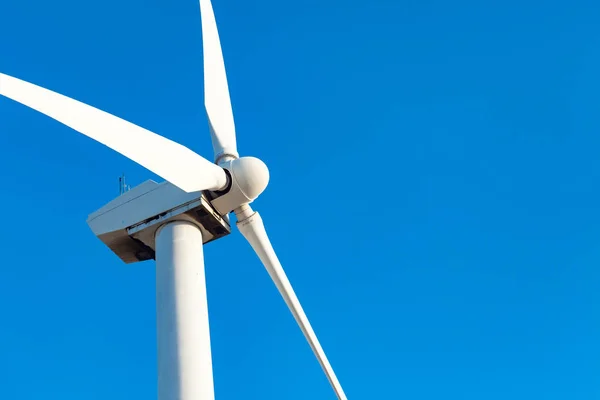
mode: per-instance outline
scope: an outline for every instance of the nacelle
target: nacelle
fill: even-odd
[[[94,233],[101,240],[120,258],[127,263],[142,261],[154,258],[155,243],[154,242],[156,230],[165,223],[174,220],[185,220],[194,223],[200,227],[202,231],[203,242],[206,243],[229,234],[231,230],[228,219],[221,217],[202,192],[187,193],[168,182],[159,183],[149,180],[131,189],[110,202],[95,212],[89,215],[87,222]]]

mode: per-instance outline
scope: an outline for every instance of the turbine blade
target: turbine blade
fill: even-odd
[[[348,400],[330,364],[290,283],[279,261],[268,237],[261,216],[256,212],[249,217],[237,223],[238,227],[242,234],[250,244],[261,260],[293,315],[319,362],[339,400]]]
[[[234,120],[229,91],[221,46],[211,0],[200,0],[200,6],[202,27],[204,74],[204,84],[205,106],[210,127],[211,136],[216,163],[225,155],[230,155],[236,158],[239,156],[237,150]]]
[[[110,114],[65,96],[22,80],[0,73],[0,94],[29,107],[54,119],[120,153],[187,192],[206,190],[219,190],[226,186],[227,178],[223,169],[200,156],[184,146]]]

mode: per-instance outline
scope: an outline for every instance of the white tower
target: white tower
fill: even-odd
[[[187,193],[167,182],[160,184],[148,180],[139,186],[129,190],[89,216],[88,223],[93,232],[120,258],[127,263],[156,259],[156,293],[158,392],[159,400],[179,399],[184,400],[193,399],[208,400],[214,398],[209,325],[203,255],[203,244],[229,234],[231,230],[227,221],[219,215],[202,192]]]

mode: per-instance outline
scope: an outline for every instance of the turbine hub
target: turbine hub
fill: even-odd
[[[238,187],[242,193],[248,200],[250,202],[257,198],[267,187],[269,180],[269,171],[265,163],[259,159],[254,157],[243,157],[232,160],[229,169],[231,173],[233,181],[232,184]]]

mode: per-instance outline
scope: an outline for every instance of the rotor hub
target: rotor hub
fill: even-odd
[[[268,184],[270,175],[267,167],[265,163],[259,159],[254,157],[243,157],[232,160],[229,169],[233,180],[232,184],[238,187],[241,192],[248,200],[250,202],[257,198],[266,188]]]

